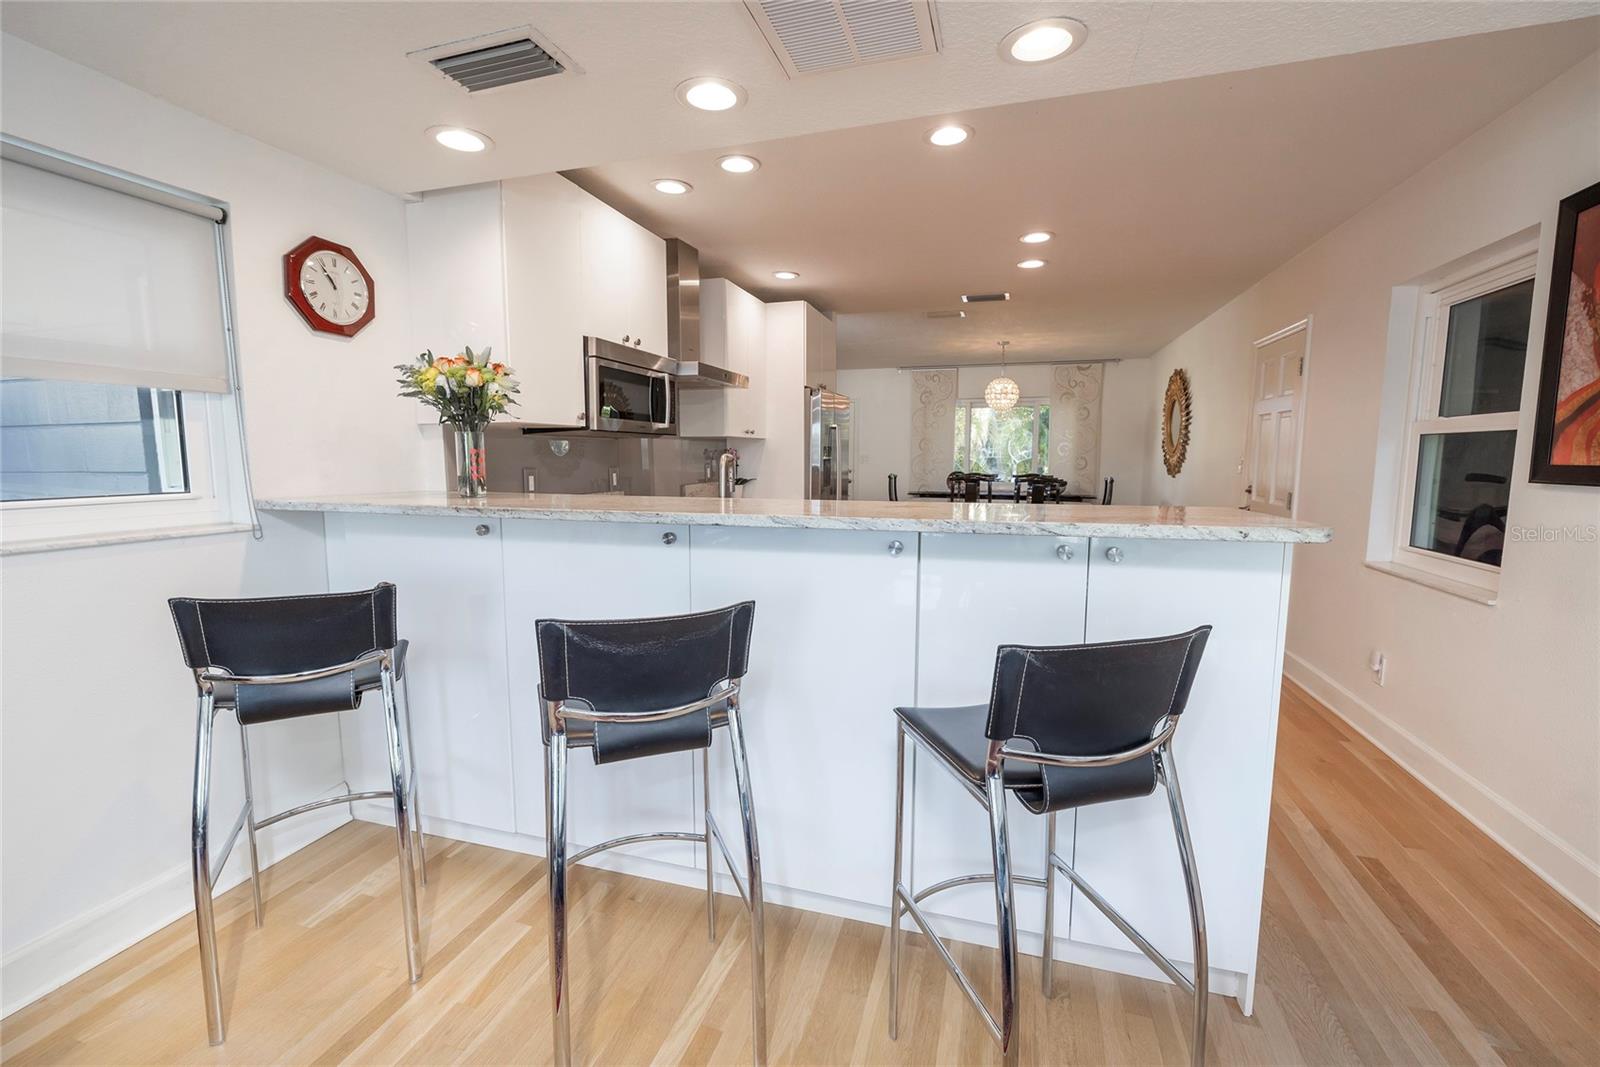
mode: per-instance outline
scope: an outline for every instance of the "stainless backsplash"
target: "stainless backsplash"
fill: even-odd
[[[525,473],[532,473],[537,493],[592,493],[619,490],[630,495],[680,496],[685,485],[713,480],[715,456],[727,445],[723,439],[656,437],[559,435],[553,433],[523,434],[515,427],[491,428],[488,433],[488,487],[493,492],[526,492]],[[446,459],[453,478],[451,443],[446,433]]]

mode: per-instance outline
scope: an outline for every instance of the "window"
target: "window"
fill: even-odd
[[[1488,589],[1496,588],[1510,505],[1510,489],[1532,309],[1534,257],[1523,256],[1424,294],[1413,369],[1410,414],[1404,444],[1405,474],[1401,483],[1394,562]]]
[[[3,321],[4,377],[0,379],[0,515],[7,549],[164,530],[229,525],[250,512],[227,330],[224,211],[215,202],[7,137],[1,141],[0,282],[4,289]]]
[[[1048,473],[1050,411],[1047,403],[1041,400],[1025,398],[1009,411],[998,412],[977,400],[959,402],[955,414],[954,441],[954,468],[961,471],[992,474],[1005,480],[1023,473]]]

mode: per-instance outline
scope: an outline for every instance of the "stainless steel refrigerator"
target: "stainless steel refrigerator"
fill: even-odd
[[[806,493],[808,499],[841,500],[850,498],[853,457],[852,428],[854,403],[848,396],[808,387],[806,399],[807,406]]]

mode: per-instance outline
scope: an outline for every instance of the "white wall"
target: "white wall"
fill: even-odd
[[[860,499],[887,499],[887,474],[898,473],[902,498],[909,489],[912,373],[904,369],[839,369],[838,389],[855,400],[856,445],[854,495]],[[1150,413],[1160,397],[1151,395],[1151,367],[1147,359],[1106,363],[1102,399],[1101,478],[1116,477],[1115,502],[1134,505],[1144,501],[1146,469],[1156,436]],[[1020,365],[1007,368],[1025,396],[1050,396],[1051,367]],[[957,394],[959,399],[978,399],[997,372],[994,365],[957,368]]]
[[[326,588],[320,519],[268,520],[264,542],[239,534],[6,557],[3,562],[3,780],[0,791],[4,862],[0,875],[0,998],[6,1013],[191,908],[187,869],[188,808],[194,733],[193,685],[182,663],[164,599],[174,595],[235,596]],[[440,485],[444,459],[436,428],[417,427],[412,404],[394,398],[391,366],[410,356],[405,232],[401,201],[226,129],[7,35],[3,38],[0,126],[9,133],[230,202],[233,274],[252,467],[257,496]],[[377,320],[353,341],[311,334],[282,296],[282,255],[311,233],[353,246],[375,278]],[[325,793],[342,777],[336,723],[312,719],[257,730],[263,806],[286,807]],[[336,808],[325,818],[266,831],[269,858],[302,843],[346,817]],[[236,750],[218,741],[219,820],[229,827],[238,786]]]
[[[1239,501],[1252,341],[1310,314],[1313,319],[1299,515],[1335,527],[1334,543],[1297,551],[1288,642],[1288,671],[1584,907],[1600,916],[1600,550],[1582,538],[1505,543],[1499,605],[1481,605],[1364,568],[1392,289],[1533,226],[1539,227],[1539,267],[1509,519],[1513,526],[1594,528],[1600,521],[1600,489],[1531,484],[1526,481],[1557,201],[1600,178],[1600,54],[1581,63],[1452,150],[1164,348],[1154,359],[1154,388],[1177,366],[1188,369],[1196,396],[1189,462],[1179,479],[1168,479],[1155,454],[1148,469],[1153,500],[1183,504],[1233,504]],[[1374,648],[1388,654],[1387,686],[1379,688],[1365,666]]]

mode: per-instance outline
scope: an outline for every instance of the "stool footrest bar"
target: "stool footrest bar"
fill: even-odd
[[[920,902],[933,895],[948,889],[964,885],[993,883],[995,879],[993,873],[980,873],[950,878],[918,891],[913,898],[915,902]],[[1043,888],[1047,885],[1044,878],[1018,875],[1011,877],[1012,884]]]
[[[304,804],[270,816],[254,823],[254,829],[262,829],[292,817],[325,807],[359,800],[378,799],[391,799],[393,795],[390,790],[352,792]]]
[[[705,817],[712,836],[718,846],[730,876],[747,909],[751,909],[751,897],[748,887],[736,868],[730,851],[724,840],[714,816],[707,810]]]
[[[894,890],[906,911],[932,943],[947,969],[980,1015],[987,1027],[992,1038],[998,1043],[1002,1038],[1000,1027],[987,1007],[981,999],[943,941],[933,930],[928,921],[904,886],[898,884]]]
[[[584,859],[600,852],[626,845],[650,842],[676,840],[698,842],[704,842],[703,834],[680,832],[652,832],[627,835],[598,843],[571,855],[566,861],[568,866],[576,865]]]
[[[1193,980],[1181,972],[1175,964],[1136,929],[1077,872],[1052,851],[1049,856],[1049,862],[1072,882],[1084,895],[1095,906],[1175,983],[1189,993],[1194,994]]]
[[[227,837],[226,842],[220,852],[209,873],[210,885],[215,885],[247,820],[249,813],[249,803],[242,806],[238,817]]]

